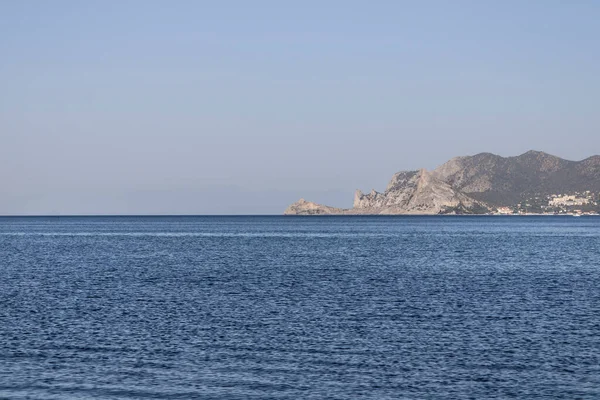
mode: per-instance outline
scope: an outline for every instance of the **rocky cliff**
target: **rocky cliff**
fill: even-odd
[[[432,173],[425,170],[405,171],[395,174],[383,193],[372,191],[368,194],[364,194],[358,189],[355,194],[353,209],[342,209],[325,206],[306,201],[302,199],[287,208],[284,215],[351,215],[356,214],[375,215],[380,214],[384,215],[403,214],[439,214],[474,213],[487,210],[485,205],[455,190],[451,186],[435,177]]]
[[[373,192],[366,194],[356,191],[353,210],[370,214],[432,214],[455,213],[471,213],[480,210],[484,205],[455,190],[447,183],[437,178],[431,173],[423,169],[417,171],[405,171],[397,173],[393,176],[384,193]]]

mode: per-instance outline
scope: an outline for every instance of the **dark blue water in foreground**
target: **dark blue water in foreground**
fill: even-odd
[[[80,399],[205,398],[225,399],[474,398],[600,398],[600,217],[200,217],[74,218],[0,218],[0,398]]]

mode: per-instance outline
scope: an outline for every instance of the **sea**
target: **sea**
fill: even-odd
[[[0,399],[580,399],[600,399],[600,217],[556,216],[374,216],[290,217],[268,216],[165,216],[153,217],[0,217]]]

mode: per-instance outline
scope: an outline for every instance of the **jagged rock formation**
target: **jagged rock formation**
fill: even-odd
[[[437,178],[431,173],[422,169],[418,171],[405,171],[397,173],[393,176],[384,193],[379,193],[373,190],[370,194],[363,194],[359,189],[355,195],[353,210],[371,214],[430,214],[453,213],[472,213],[486,207],[482,204],[455,190],[445,182]]]

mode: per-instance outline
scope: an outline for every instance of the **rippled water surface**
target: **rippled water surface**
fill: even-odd
[[[247,399],[548,398],[600,398],[600,217],[248,217],[71,217],[63,218],[0,218],[0,399],[109,399],[168,398]]]

